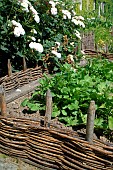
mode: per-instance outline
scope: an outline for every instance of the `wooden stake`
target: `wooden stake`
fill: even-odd
[[[46,111],[44,121],[44,126],[46,127],[50,127],[50,124],[52,112],[52,96],[50,90],[47,90],[46,95]]]
[[[11,63],[9,58],[8,61],[8,76],[11,76],[12,74],[12,68]]]
[[[2,116],[6,117],[6,105],[5,94],[4,90],[2,86],[0,86],[0,100],[1,114]]]
[[[26,61],[24,56],[23,58],[23,71],[27,70],[27,66]]]
[[[89,110],[87,115],[87,119],[86,132],[86,140],[90,142],[91,143],[93,143],[93,138],[94,126],[95,112],[95,101],[91,101],[90,104]]]

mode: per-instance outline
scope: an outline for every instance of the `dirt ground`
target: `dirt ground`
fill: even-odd
[[[28,164],[17,158],[13,158],[5,155],[1,153],[0,154],[0,170],[37,170],[39,169],[35,167]]]

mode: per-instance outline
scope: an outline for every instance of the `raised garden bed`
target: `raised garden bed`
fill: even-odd
[[[40,169],[51,170],[65,169],[63,170],[76,170],[74,169],[83,170],[85,169],[90,170],[113,170],[113,143],[107,142],[108,141],[103,141],[97,138],[93,137],[93,141],[91,143],[86,140],[86,133],[82,133],[78,131],[75,131],[68,127],[66,127],[55,119],[56,120],[51,120],[51,115],[49,115],[49,120],[46,114],[45,117],[40,117],[39,112],[32,114],[25,114],[15,109],[16,112],[11,112],[5,113],[3,109],[2,117],[0,115],[0,152],[8,155],[20,158],[26,162],[35,166]]]

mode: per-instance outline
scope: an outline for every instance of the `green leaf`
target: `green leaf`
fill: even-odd
[[[85,114],[85,115],[81,113],[81,117],[84,124],[86,124],[87,120],[87,114]]]
[[[75,115],[76,116],[78,112],[79,111],[75,111],[71,113],[73,114],[71,115]]]
[[[71,110],[77,110],[79,108],[78,103],[78,101],[75,101],[75,102],[68,105],[68,109]]]
[[[55,65],[54,70],[54,71],[58,71],[58,69]]]
[[[77,125],[78,121],[75,115],[75,117],[69,116],[71,117],[68,116],[66,117],[60,117],[59,120],[64,121],[65,121],[67,126],[72,126]]]
[[[35,111],[39,110],[40,106],[40,104],[36,103],[37,104],[32,103],[28,103],[27,105],[31,111]]]
[[[3,46],[1,46],[0,49],[4,51],[8,51],[8,48],[7,48]]]
[[[68,95],[63,95],[64,100],[65,99],[69,99],[70,96]]]
[[[57,106],[58,105],[53,105],[53,108],[52,117],[56,117],[60,115],[60,112]]]
[[[67,116],[67,112],[64,110],[62,110],[62,114],[65,116]]]
[[[99,108],[106,108],[105,104],[106,103],[102,104]]]
[[[27,107],[27,103],[30,101],[27,99],[25,99],[21,104],[21,106],[25,107],[26,105]]]
[[[101,92],[106,89],[106,84],[107,83],[103,82],[99,84],[98,85],[98,90]]]
[[[19,57],[23,57],[23,56],[22,52],[19,52],[19,51],[15,54],[19,56]]]
[[[60,111],[53,111],[52,113],[52,117],[56,117],[60,115]]]
[[[113,117],[111,116],[109,116],[108,119],[108,126],[110,130],[113,130]]]
[[[100,127],[102,127],[103,122],[104,122],[103,118],[99,117],[100,118],[96,118],[94,122],[95,126]]]

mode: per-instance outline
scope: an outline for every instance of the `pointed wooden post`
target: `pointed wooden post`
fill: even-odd
[[[5,92],[2,86],[0,86],[0,100],[1,114],[2,116],[6,117],[6,103],[5,96]]]
[[[23,58],[23,71],[27,70],[27,66],[26,61],[24,56]]]
[[[96,108],[95,110],[95,101],[91,101],[90,104],[87,116],[87,120],[86,131],[86,140],[90,142],[91,143],[93,143],[93,138],[94,126],[95,112]]]
[[[12,74],[12,68],[11,63],[9,58],[8,60],[8,66],[7,64],[8,68],[8,76],[11,76]]]
[[[44,121],[44,126],[46,127],[50,127],[50,124],[52,112],[52,96],[50,90],[47,90],[46,95],[46,109]]]

